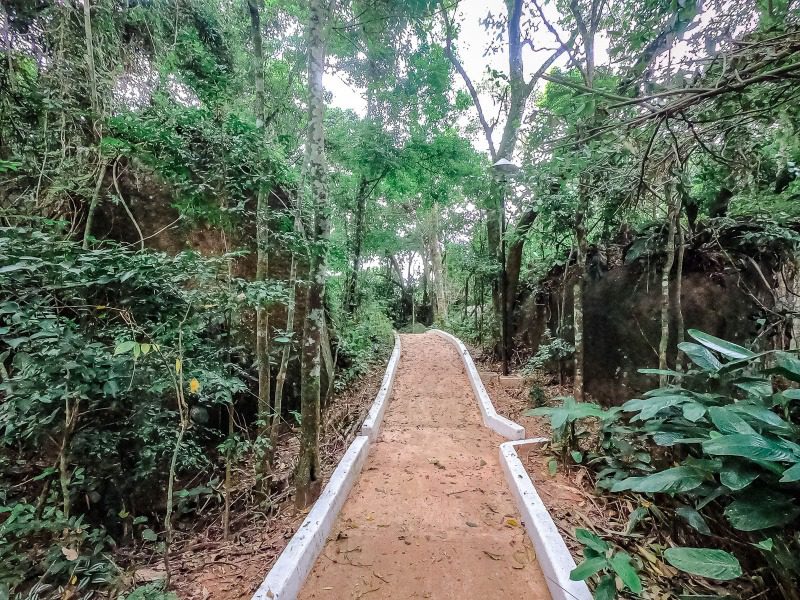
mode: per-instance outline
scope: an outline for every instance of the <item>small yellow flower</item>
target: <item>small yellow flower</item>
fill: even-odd
[[[200,388],[200,383],[196,378],[192,378],[190,381],[189,386],[190,391],[192,394],[196,394],[199,392]]]

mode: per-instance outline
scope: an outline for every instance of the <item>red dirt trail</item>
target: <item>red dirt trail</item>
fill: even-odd
[[[498,446],[504,440],[482,424],[478,407],[458,353],[448,342],[431,333],[420,335],[403,335],[401,357],[391,399],[380,434],[324,548],[299,597],[303,599],[369,600],[382,599],[508,599],[543,600],[551,598],[499,465]]]

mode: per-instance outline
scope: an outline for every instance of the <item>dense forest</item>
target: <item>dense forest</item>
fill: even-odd
[[[530,409],[550,418],[559,468],[586,468],[596,492],[625,517],[627,529],[580,534],[586,557],[573,575],[588,580],[597,597],[800,598],[800,7],[796,0],[229,0],[0,0],[0,598],[189,598],[183,549],[203,543],[234,553],[287,513],[311,506],[364,415],[364,404],[352,400],[387,363],[396,330],[413,334],[434,326],[459,336],[504,373],[531,374]],[[667,561],[679,583],[649,589],[645,566]],[[568,391],[557,401],[544,392],[549,384]],[[239,597],[249,597],[254,581],[246,581]]]

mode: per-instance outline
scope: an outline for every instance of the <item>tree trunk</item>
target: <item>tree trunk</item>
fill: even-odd
[[[79,417],[79,400],[72,402],[68,397],[65,401],[65,411],[64,430],[58,460],[63,506],[63,514],[65,519],[69,519],[71,511],[71,500],[69,488],[70,479],[69,468],[69,460],[72,437]]]
[[[682,307],[682,282],[685,252],[685,235],[681,220],[681,209],[679,208],[676,219],[677,231],[677,260],[675,280],[673,288],[673,308],[676,320],[676,343],[679,344],[685,341],[685,325]],[[676,354],[676,370],[682,369],[681,351],[677,349]]]
[[[276,379],[276,384],[274,398],[274,405],[270,428],[269,461],[271,466],[274,465],[275,453],[278,442],[282,412],[282,406],[283,392],[288,369],[288,365],[291,353],[292,343],[290,342],[285,344],[282,351],[280,364]],[[293,253],[290,265],[289,286],[293,294],[293,299],[287,309],[286,330],[290,335],[294,333],[294,324],[295,306],[297,297],[296,274],[296,260]]]
[[[361,257],[365,225],[366,204],[368,196],[368,188],[369,182],[363,173],[360,179],[356,197],[355,227],[353,236],[352,249],[353,254],[351,272],[347,280],[347,287],[345,291],[344,303],[344,307],[348,314],[353,315],[358,307],[358,279],[361,266]]]
[[[584,306],[583,299],[588,245],[587,234],[587,220],[589,216],[591,195],[593,184],[592,177],[585,169],[579,177],[578,206],[575,218],[576,248],[576,279],[573,286],[573,308],[574,346],[574,397],[581,402],[584,398]],[[588,19],[584,16],[577,2],[571,2],[570,8],[575,19],[576,25],[582,39],[585,62],[581,70],[585,86],[589,89],[593,88],[595,69],[595,58],[594,54],[595,36],[604,3],[600,0],[592,0]],[[587,130],[591,129],[597,121],[598,112],[596,108],[586,124]],[[583,136],[582,127],[579,127],[577,133],[579,138]],[[578,146],[579,151],[584,143]]]
[[[447,308],[446,286],[443,262],[440,246],[439,231],[439,207],[435,202],[432,211],[431,228],[429,240],[431,263],[434,280],[434,289],[436,297],[436,318],[444,321],[447,317]]]
[[[97,120],[99,116],[99,104],[97,94],[97,79],[94,58],[94,51],[93,34],[91,18],[91,0],[83,0],[83,17],[85,41],[87,69],[90,86],[90,97],[92,132],[92,136],[98,143],[100,138],[97,129]],[[88,249],[90,236],[97,207],[99,204],[102,186],[108,164],[103,158],[98,144],[99,173],[92,198],[88,207],[82,246],[84,250]]]
[[[791,312],[789,316],[790,332],[790,337],[788,349],[792,351],[797,351],[800,347],[800,253],[795,252],[791,273],[789,288],[791,290],[790,294],[791,300],[790,304]]]
[[[262,302],[256,307],[256,361],[258,372],[258,391],[257,414],[259,438],[256,467],[258,487],[263,488],[268,478],[270,450],[265,447],[269,442],[271,411],[271,384],[269,324],[269,308]],[[260,21],[260,0],[248,0],[252,40],[254,49],[253,64],[254,78],[256,127],[261,131],[264,127],[265,94],[264,89],[263,66],[264,62]],[[259,183],[257,194],[256,219],[256,240],[257,248],[256,281],[264,282],[268,279],[269,265],[269,213],[268,200],[265,192]]]
[[[314,224],[310,244],[310,279],[308,290],[307,310],[301,346],[301,419],[300,452],[295,473],[296,492],[296,505],[303,507],[308,506],[317,498],[321,489],[322,478],[319,455],[321,354],[320,347],[324,317],[325,272],[327,239],[329,234],[324,127],[325,104],[322,80],[325,64],[325,36],[329,8],[327,0],[310,0],[308,31],[308,46],[309,116],[307,146],[308,172],[313,202]]]
[[[94,190],[87,213],[82,244],[83,249],[88,251],[89,245],[89,240],[97,207],[99,203],[101,195],[102,187],[107,169],[107,162],[103,159],[101,154],[98,154],[101,162]]]
[[[521,271],[523,253],[526,237],[538,216],[538,209],[530,209],[521,215],[516,225],[514,233],[514,241],[508,246],[508,254],[506,260],[506,267],[508,280],[506,298],[508,310],[509,314],[513,314],[513,311],[516,307],[516,297]]]
[[[670,290],[670,276],[675,260],[675,234],[678,211],[678,202],[673,194],[672,183],[668,181],[664,185],[664,193],[668,211],[667,235],[665,247],[665,263],[662,270],[661,287],[662,296],[661,309],[661,337],[659,347],[659,369],[665,370],[668,368],[667,355],[669,346],[671,297]],[[664,387],[667,383],[667,377],[662,374],[659,378],[660,387]]]
[[[83,0],[83,17],[85,40],[87,69],[88,73],[90,88],[90,103],[93,115],[92,118],[94,127],[94,121],[97,117],[99,112],[99,105],[97,91],[97,80],[96,69],[94,59],[94,52],[93,35],[91,17],[91,0]]]

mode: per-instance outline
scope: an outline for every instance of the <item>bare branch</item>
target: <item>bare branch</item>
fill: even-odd
[[[445,52],[448,58],[462,78],[473,101],[475,107],[488,144],[493,161],[497,158],[497,154],[492,137],[494,126],[489,125],[482,107],[478,93],[473,83],[456,54],[452,45],[452,28],[446,9],[441,12],[445,27],[446,41]]]

